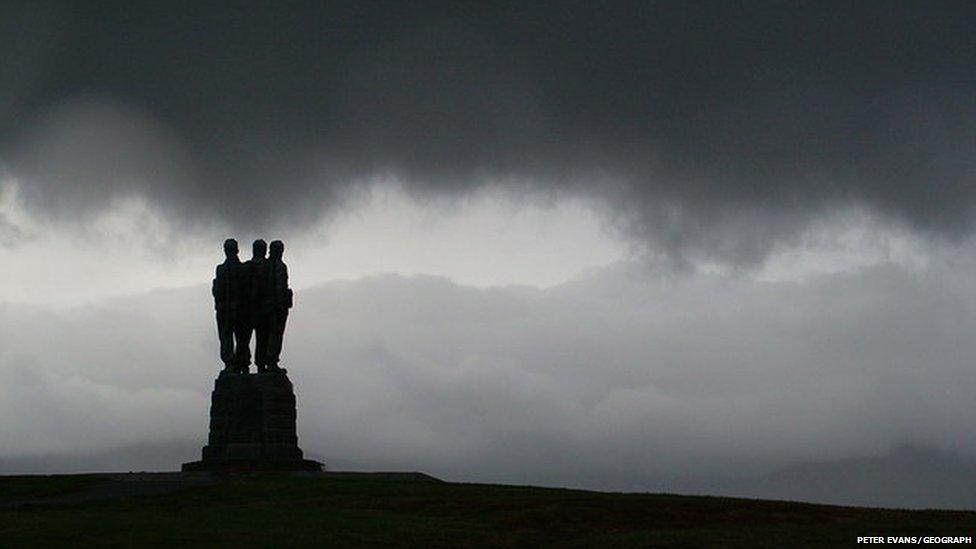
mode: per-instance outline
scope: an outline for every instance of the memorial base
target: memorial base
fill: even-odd
[[[182,471],[261,471],[278,470],[301,471],[321,471],[322,463],[302,458],[303,454],[297,443],[296,418],[296,403],[292,385],[285,373],[242,374],[222,372],[216,380],[212,398],[208,444],[202,449],[202,460],[183,464]]]

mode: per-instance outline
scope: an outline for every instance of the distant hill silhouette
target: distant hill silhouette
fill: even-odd
[[[916,508],[947,508],[976,509],[976,459],[944,452],[928,447],[916,445],[901,445],[885,456],[800,463],[787,467],[772,475],[723,489],[721,493],[733,493],[741,496],[797,500],[847,505]]]

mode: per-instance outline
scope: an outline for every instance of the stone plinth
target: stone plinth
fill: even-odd
[[[202,461],[183,464],[182,471],[217,470],[231,471],[264,470],[321,470],[322,464],[305,459],[297,443],[296,420],[296,402],[291,382],[285,373],[242,374],[222,372],[215,382],[210,413],[210,427],[208,443],[202,450]]]

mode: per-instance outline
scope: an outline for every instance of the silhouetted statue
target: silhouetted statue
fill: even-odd
[[[268,324],[272,303],[269,263],[266,257],[267,245],[263,239],[257,239],[252,246],[252,258],[244,264],[248,283],[247,312],[246,316],[248,324],[246,328],[248,344],[253,330],[255,338],[255,346],[254,359],[258,372],[267,371],[267,361]]]
[[[283,371],[278,366],[283,340],[283,336],[289,310],[293,304],[293,292],[288,286],[288,275],[287,266],[282,260],[284,245],[279,239],[270,243],[269,261],[270,265],[271,299],[270,319],[268,319],[269,335],[266,360],[267,368],[271,371]]]
[[[223,246],[226,258],[224,262],[216,267],[212,288],[215,305],[218,335],[220,343],[220,355],[227,371],[239,371],[242,367],[246,369],[250,361],[250,353],[248,344],[249,336],[246,328],[247,322],[249,283],[244,267],[238,257],[238,245],[235,239],[227,239]]]
[[[225,367],[216,378],[211,396],[209,433],[200,460],[183,464],[182,471],[321,471],[322,463],[305,459],[297,438],[297,404],[293,386],[285,370],[278,367],[288,310],[292,305],[292,292],[288,287],[287,267],[282,260],[285,245],[279,240],[270,244],[270,258],[265,258],[269,248],[263,239],[253,243],[253,258],[243,264],[238,258],[238,244],[233,238],[224,242],[226,260],[217,267],[213,287],[221,354]],[[250,357],[249,342],[252,331],[256,332],[255,359],[258,369],[257,375],[249,372]]]
[[[223,243],[227,260],[217,267],[213,287],[222,359],[227,372],[248,373],[251,356],[249,345],[253,331],[255,338],[254,360],[258,372],[286,372],[278,367],[287,317],[293,301],[293,292],[288,286],[287,266],[282,260],[284,245],[280,240],[272,241],[270,249],[270,258],[265,257],[269,247],[262,238],[253,242],[253,258],[242,264],[238,258],[237,240],[229,239]]]

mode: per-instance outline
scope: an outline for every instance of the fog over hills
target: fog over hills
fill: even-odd
[[[335,468],[419,470],[453,480],[541,484],[616,490],[708,492],[881,505],[976,506],[956,491],[919,494],[903,480],[937,470],[942,485],[965,486],[949,479],[971,479],[976,448],[970,435],[976,404],[971,392],[976,376],[967,357],[976,353],[973,282],[936,263],[920,271],[890,264],[792,282],[768,282],[728,276],[649,274],[640,265],[620,263],[548,289],[519,286],[478,289],[437,277],[384,275],[326,284],[297,292],[282,360],[297,388],[300,442],[308,455]],[[0,387],[0,473],[172,469],[193,458],[205,439],[210,385],[219,368],[209,287],[195,286],[112,299],[69,309],[0,304],[0,374],[6,382]],[[906,459],[903,445],[921,448]]]

